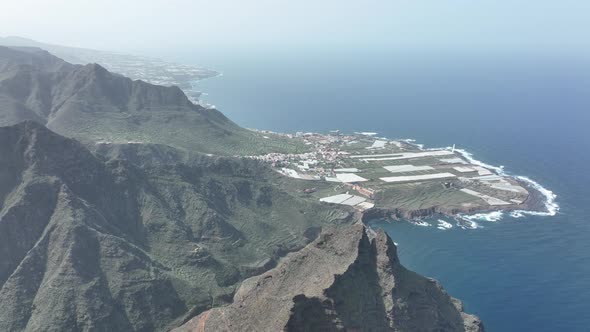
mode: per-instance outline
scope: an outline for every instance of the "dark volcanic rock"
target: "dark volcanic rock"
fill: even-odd
[[[399,261],[395,246],[389,237],[381,230],[371,239],[361,224],[351,226],[331,227],[324,230],[319,238],[300,251],[289,255],[275,268],[261,275],[245,280],[233,299],[234,303],[229,306],[212,309],[199,315],[174,331],[387,331],[483,331],[483,325],[477,317],[464,313],[460,302],[449,296],[435,280],[425,278],[404,268]]]

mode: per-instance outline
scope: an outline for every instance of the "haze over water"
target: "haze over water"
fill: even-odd
[[[503,165],[508,173],[528,176],[556,194],[560,210],[555,217],[528,216],[517,219],[506,216],[498,222],[477,221],[482,228],[465,230],[455,226],[448,230],[402,223],[377,223],[376,227],[383,227],[398,244],[402,261],[408,268],[440,280],[450,294],[463,300],[468,311],[480,315],[489,331],[587,331],[590,324],[590,202],[589,194],[590,176],[587,171],[590,161],[590,60],[578,56],[498,55],[441,55],[391,54],[347,54],[225,56],[208,58],[198,54],[178,55],[177,60],[206,66],[223,72],[223,76],[200,82],[197,87],[208,94],[203,98],[239,124],[247,127],[289,132],[340,129],[344,131],[375,131],[389,138],[413,138],[429,147],[448,146],[454,144],[473,153],[475,158],[493,165]]]

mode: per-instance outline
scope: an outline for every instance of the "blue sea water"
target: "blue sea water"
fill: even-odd
[[[363,54],[359,53],[288,55],[264,54],[248,55],[242,54],[207,57],[197,54],[179,56],[178,60],[207,66],[222,71],[223,76],[199,82],[197,87],[208,94],[204,98],[239,124],[247,127],[289,132],[340,129],[344,131],[375,131],[388,138],[413,138],[429,147],[448,146],[454,144],[473,153],[475,158],[494,165],[503,165],[508,173],[527,176],[555,193],[561,210],[554,217],[528,216],[516,219],[506,216],[497,222],[479,221],[481,228],[470,230],[455,226],[447,230],[432,227],[422,227],[407,223],[375,221],[374,226],[385,229],[399,245],[399,254],[404,265],[420,273],[440,280],[450,294],[463,300],[467,311],[479,315],[489,331],[590,331],[590,57],[528,54],[481,55],[454,55],[392,54]]]

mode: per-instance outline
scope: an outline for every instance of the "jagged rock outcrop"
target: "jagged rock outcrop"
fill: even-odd
[[[394,243],[382,230],[370,237],[362,224],[356,224],[351,226],[327,227],[316,240],[300,251],[289,255],[275,268],[258,276],[245,280],[235,295],[231,305],[206,311],[173,331],[189,331],[197,332],[214,331],[464,331],[475,332],[484,330],[482,323],[477,317],[464,313],[461,303],[447,294],[438,282],[421,276],[404,268],[399,261]]]

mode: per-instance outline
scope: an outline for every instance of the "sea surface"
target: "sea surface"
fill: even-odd
[[[504,54],[428,54],[360,52],[287,54],[226,54],[219,56],[208,56],[195,52],[176,56],[176,61],[207,66],[222,72],[222,76],[199,82],[197,88],[207,93],[203,98],[242,126],[286,132],[339,130],[346,131],[374,131],[387,138],[413,138],[427,147],[457,146],[472,153],[474,158],[489,164],[500,166],[509,174],[524,175],[554,193],[559,209],[554,216],[525,215],[518,218],[499,214],[474,219],[476,229],[461,229],[453,219],[435,218],[425,222],[431,226],[374,220],[373,227],[382,228],[398,243],[402,263],[410,269],[440,280],[450,294],[463,300],[467,311],[479,315],[489,331],[590,331],[590,57],[574,55]]]

